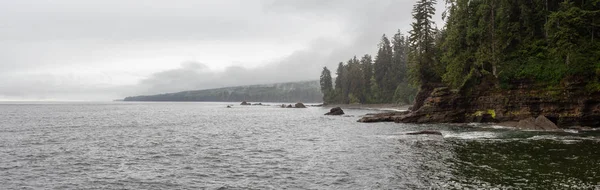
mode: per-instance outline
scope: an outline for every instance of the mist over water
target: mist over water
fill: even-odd
[[[600,188],[600,134],[592,132],[584,133],[558,133],[510,130],[491,126],[457,127],[450,125],[423,125],[384,123],[368,124],[355,122],[360,116],[372,111],[347,109],[345,117],[323,116],[328,108],[282,109],[274,105],[225,108],[229,103],[138,103],[117,102],[107,103],[0,103],[0,186],[4,189],[204,189],[410,189],[517,188],[548,189],[587,189]],[[409,136],[404,133],[424,129],[439,129],[444,136]]]

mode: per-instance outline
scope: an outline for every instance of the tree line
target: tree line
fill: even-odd
[[[446,8],[442,16],[446,22],[444,27],[438,29],[432,19],[435,9],[436,0],[418,0],[414,6],[412,28],[406,36],[399,32],[392,37],[391,42],[384,34],[379,44],[376,58],[366,55],[359,59],[355,57],[344,63],[339,63],[334,82],[330,70],[325,67],[322,72],[320,80],[324,103],[413,103],[417,90],[425,85],[442,85],[457,89],[467,87],[469,79],[479,77],[475,72],[493,76],[501,88],[511,88],[515,81],[526,81],[548,87],[560,87],[561,82],[568,78],[578,78],[586,82],[586,89],[600,92],[600,44],[597,39],[600,34],[600,0],[529,0],[525,1],[505,0],[445,0]]]

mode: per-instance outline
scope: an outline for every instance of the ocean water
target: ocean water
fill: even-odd
[[[550,132],[520,131],[493,126],[475,125],[467,128],[441,124],[427,125],[384,123],[365,124],[355,122],[363,115],[373,110],[345,110],[348,116],[324,116],[328,108],[284,109],[277,106],[236,106],[225,108],[229,103],[147,103],[135,102],[63,103],[59,102],[33,103],[19,102],[15,103],[0,103],[0,189],[600,189],[600,134],[596,132]],[[411,136],[404,133],[426,129],[440,130],[444,136]]]

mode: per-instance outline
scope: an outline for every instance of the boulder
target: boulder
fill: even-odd
[[[302,103],[296,103],[295,106],[295,108],[306,108],[306,106]]]
[[[244,101],[239,105],[251,105],[251,104],[245,101]]]
[[[232,108],[232,106],[231,105],[227,105],[226,109],[227,108]]]
[[[541,115],[535,119],[535,125],[539,128],[537,129],[548,130],[559,130],[558,126],[547,118],[545,116]]]
[[[251,104],[253,105],[260,106],[264,105],[261,103],[257,103],[255,104]]]
[[[291,104],[286,107],[287,108],[293,108],[293,106]]]
[[[517,125],[516,124],[516,128],[523,129],[536,130],[537,128],[536,124],[535,123],[535,119],[532,117],[530,117],[519,121]]]
[[[329,112],[324,115],[343,115],[345,114],[341,108],[339,107],[334,107],[336,108],[332,108],[331,107],[330,112]]]
[[[519,121],[519,122],[516,126],[516,128],[520,129],[531,130],[544,130],[548,131],[553,130],[559,130],[558,126],[543,115],[541,115],[536,118],[530,117]]]
[[[407,133],[407,135],[440,135],[441,137],[442,133],[441,132],[432,130],[423,130],[425,131],[421,131],[415,132]]]
[[[286,106],[287,105],[283,104],[279,107],[284,108],[286,108]]]

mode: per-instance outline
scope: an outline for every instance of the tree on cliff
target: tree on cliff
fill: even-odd
[[[358,99],[362,103],[378,103],[411,102],[414,97],[415,84],[428,89],[423,91],[424,96],[416,96],[421,103],[435,86],[444,85],[454,89],[464,89],[484,75],[493,80],[494,87],[508,88],[521,82],[526,82],[561,89],[566,79],[582,81],[586,88],[592,91],[600,91],[600,39],[600,0],[531,0],[525,1],[503,0],[446,0],[447,6],[444,16],[447,24],[440,29],[435,28],[432,19],[435,9],[436,0],[418,0],[413,9],[414,22],[407,38],[399,32],[390,41],[384,34],[379,41],[375,62],[370,56],[363,56],[359,64],[352,58],[345,67],[341,62],[336,81],[336,98],[339,103],[344,103],[351,99]],[[360,69],[362,73],[361,83],[355,77]],[[406,84],[409,80],[413,85]]]
[[[437,0],[420,0],[413,6],[413,16],[414,20],[411,25],[413,29],[409,32],[410,54],[410,64],[412,65],[410,72],[413,82],[420,84],[425,84],[440,81],[440,77],[436,72],[436,67],[434,51],[434,40],[435,28],[433,27],[434,23],[431,17],[435,14],[435,10],[434,6]]]
[[[334,94],[333,88],[332,79],[330,70],[326,67],[324,67],[320,77],[320,81],[321,91],[323,94],[324,95],[323,98],[324,103],[328,103],[332,100],[333,92]]]

